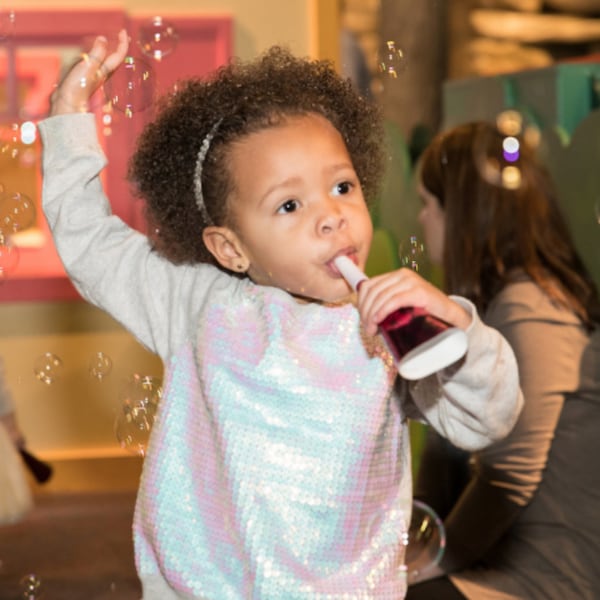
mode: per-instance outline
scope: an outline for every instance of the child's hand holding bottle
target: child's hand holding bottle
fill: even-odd
[[[408,269],[402,269],[368,279],[348,257],[340,256],[336,261],[336,265],[346,280],[358,293],[358,307],[365,330],[368,335],[374,335],[379,329],[396,361],[400,374],[407,379],[420,379],[450,365],[460,359],[467,351],[467,339],[464,331],[472,320],[466,310],[416,273]]]
[[[117,47],[113,52],[108,53],[108,40],[102,36],[97,37],[89,53],[84,53],[81,60],[72,67],[52,94],[51,99],[50,115],[55,115],[87,111],[89,99],[123,61],[126,55],[129,44],[128,36],[126,30],[120,30]]]

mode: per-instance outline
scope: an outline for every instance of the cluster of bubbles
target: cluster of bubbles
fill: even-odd
[[[415,235],[410,235],[406,241],[402,242],[399,246],[399,250],[400,266],[411,269],[418,272],[426,257],[425,244]]]
[[[134,374],[126,383],[120,393],[120,409],[115,420],[115,434],[118,442],[123,449],[135,455],[145,456],[149,436],[154,423],[159,402],[162,396],[162,379],[153,376]]]
[[[145,456],[147,444],[162,393],[162,380],[156,376],[133,374],[123,385],[119,395],[119,408],[114,425],[115,434],[117,441],[122,448],[135,455]],[[51,351],[38,356],[34,362],[33,371],[37,380],[46,385],[51,385],[62,379],[64,368],[62,359]],[[88,362],[88,374],[93,380],[102,381],[109,376],[112,370],[112,359],[103,352],[99,351],[92,354]]]
[[[160,16],[155,16],[140,27],[136,45],[130,47],[139,49],[141,56],[135,56],[133,52],[126,57],[121,65],[107,79],[96,57],[85,52],[81,54],[81,60],[92,66],[88,71],[89,75],[82,77],[80,81],[80,87],[96,90],[91,98],[71,107],[76,111],[86,112],[91,108],[102,108],[102,118],[105,136],[110,134],[113,119],[112,112],[116,111],[130,119],[149,108],[155,101],[156,89],[154,69],[152,63],[161,61],[174,52],[178,42],[179,36],[174,26]]]
[[[37,357],[34,362],[33,371],[36,378],[41,382],[47,385],[51,385],[61,379],[63,372],[63,362],[61,358],[52,352],[47,352]],[[99,350],[91,355],[88,364],[88,373],[94,380],[101,381],[109,375],[112,369],[112,361],[109,356]]]
[[[103,121],[105,128],[105,134],[109,130],[112,120],[111,111],[115,110],[130,119],[139,113],[149,108],[155,102],[155,76],[152,62],[159,62],[174,52],[178,42],[179,36],[174,26],[160,16],[156,16],[140,27],[137,46],[143,56],[127,55],[121,65],[101,87],[104,105],[104,111]],[[94,70],[90,81],[82,81],[82,86],[88,86],[97,87],[98,83],[97,78],[103,76],[102,71]],[[95,60],[87,54],[83,54],[83,60]]]
[[[378,71],[387,79],[397,79],[400,73],[406,69],[407,62],[406,57],[404,52],[394,40],[386,40],[383,44],[380,50],[378,58]]]
[[[113,111],[118,111],[128,118],[133,118],[136,114],[149,108],[155,101],[155,82],[152,61],[160,61],[175,51],[179,37],[173,25],[157,15],[140,27],[137,44],[142,56],[127,56],[122,64],[106,82],[95,57],[87,53],[81,54],[81,59],[97,67],[89,70],[90,76],[82,77],[79,85],[97,90],[90,100],[72,107],[76,111],[84,112],[90,109],[102,107],[103,132],[106,136],[112,133]],[[0,283],[15,273],[20,260],[19,234],[36,224],[36,204],[27,194],[17,191],[8,191],[0,182]],[[34,122],[27,120],[0,127],[0,159],[19,160],[19,166],[33,167],[37,158],[34,144],[37,140],[37,129]],[[13,37],[17,20],[13,10],[0,9],[0,43]],[[40,376],[42,382],[48,377]]]

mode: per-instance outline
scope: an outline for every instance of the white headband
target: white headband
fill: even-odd
[[[218,120],[213,126],[203,140],[198,153],[196,163],[193,182],[194,184],[194,193],[197,207],[200,212],[205,223],[210,226],[214,224],[206,208],[203,196],[202,185],[201,179],[202,175],[203,164],[215,134],[222,120]]]

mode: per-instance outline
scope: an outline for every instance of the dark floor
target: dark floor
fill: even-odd
[[[29,585],[23,582],[31,573],[41,584],[40,590],[28,599],[59,600],[140,600],[141,588],[135,570],[131,529],[135,497],[135,492],[83,493],[54,493],[37,496],[34,509],[19,523],[0,527],[0,600],[18,600],[29,597],[24,593]]]

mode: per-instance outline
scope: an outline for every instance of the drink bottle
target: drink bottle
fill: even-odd
[[[424,309],[417,307],[403,307],[391,313],[379,324],[380,332],[395,359],[400,375],[407,380],[421,379],[452,364],[464,356],[467,349],[467,339],[464,331],[430,314]],[[335,265],[351,287],[356,291],[367,277],[349,257],[341,255],[334,260]]]

